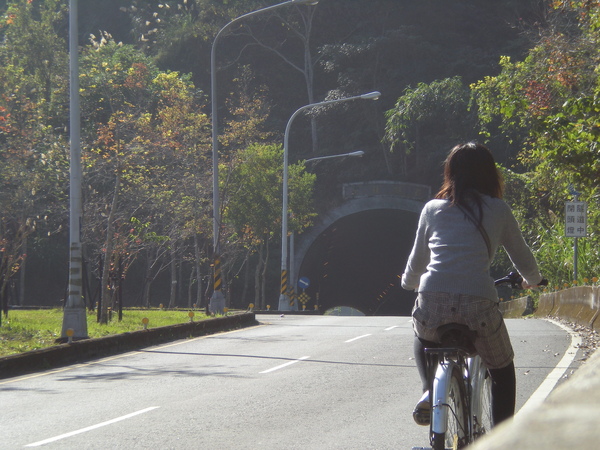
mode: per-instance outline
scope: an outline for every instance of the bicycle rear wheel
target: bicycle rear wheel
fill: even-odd
[[[467,435],[468,423],[468,409],[466,389],[459,367],[455,366],[452,371],[450,378],[449,390],[446,407],[448,408],[446,432],[444,433],[431,432],[431,443],[433,450],[458,449],[464,448],[468,443]]]

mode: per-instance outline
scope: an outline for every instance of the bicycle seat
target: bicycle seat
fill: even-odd
[[[467,325],[454,323],[450,323],[439,327],[436,332],[438,340],[441,344],[442,347],[453,348],[458,348],[470,355],[476,354],[476,350],[473,344],[474,341],[477,336],[477,331],[469,329]]]

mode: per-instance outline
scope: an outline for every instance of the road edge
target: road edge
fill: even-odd
[[[84,362],[177,340],[201,336],[253,326],[258,324],[255,313],[251,312],[168,326],[152,328],[92,339],[86,339],[58,345],[43,349],[21,353],[0,358],[0,379],[10,378],[36,372],[58,368],[72,364]]]

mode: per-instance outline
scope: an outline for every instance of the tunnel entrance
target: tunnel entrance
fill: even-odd
[[[337,307],[349,307],[357,309],[366,315],[410,315],[416,293],[404,291],[399,285],[399,278],[404,268],[412,247],[419,216],[417,213],[398,209],[376,209],[359,212],[342,217],[330,226],[317,237],[307,252],[300,267],[299,275],[310,280],[310,284],[306,291],[313,303],[318,298],[319,307],[322,312]]]

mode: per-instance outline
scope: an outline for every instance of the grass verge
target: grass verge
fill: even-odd
[[[55,340],[61,336],[63,317],[63,310],[59,308],[46,310],[10,310],[8,316],[2,317],[2,325],[0,329],[0,357],[55,346]],[[123,321],[118,322],[116,314],[108,324],[102,325],[97,322],[95,312],[88,312],[87,321],[89,338],[96,338],[144,329],[142,318],[149,318],[148,328],[166,326],[184,323],[190,320],[187,310],[123,310]],[[204,312],[196,311],[194,317],[195,322],[209,318]]]

